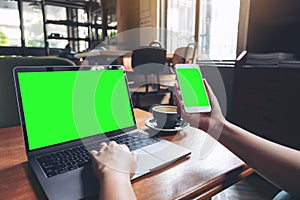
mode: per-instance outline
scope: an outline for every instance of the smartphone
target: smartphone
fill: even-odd
[[[195,64],[178,64],[176,65],[175,66],[175,70],[177,77],[178,82],[180,91],[181,91],[183,103],[184,105],[184,110],[188,113],[204,113],[211,112],[211,108],[209,100],[203,80],[201,72],[199,66]]]

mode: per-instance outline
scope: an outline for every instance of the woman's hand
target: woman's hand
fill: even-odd
[[[104,142],[99,145],[99,152],[94,150],[90,152],[92,157],[94,170],[96,175],[99,180],[100,184],[99,193],[99,199],[108,199],[112,200],[127,199],[136,199],[130,180],[136,169],[137,165],[137,153],[131,153],[126,145],[120,145],[113,141],[108,144],[104,143]]]
[[[131,153],[126,145],[120,145],[113,141],[112,141],[107,144],[103,142],[99,146],[99,152],[94,150],[90,152],[92,157],[94,170],[99,180],[103,179],[103,176],[113,176],[115,175],[119,177],[123,177],[127,179],[131,178],[135,171],[137,166],[137,153]]]
[[[183,103],[181,93],[177,84],[175,86],[175,93],[176,97],[175,100],[177,107],[177,109],[179,113],[183,119],[191,124],[191,126],[198,128],[204,131],[209,133],[209,134],[222,128],[226,120],[223,115],[217,99],[207,81],[204,78],[204,83],[210,102],[212,110],[210,113],[195,113],[191,114],[184,111]]]

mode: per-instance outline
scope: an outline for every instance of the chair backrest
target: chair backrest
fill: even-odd
[[[157,41],[157,40],[153,41],[148,45],[151,46],[156,46],[162,48],[162,46],[161,42]]]
[[[144,46],[146,47],[141,47],[132,51],[132,67],[134,72],[138,74],[148,75],[151,74],[158,74],[164,70],[166,61],[166,50],[162,48],[158,47],[150,46]]]
[[[195,61],[196,48],[195,48],[188,46],[186,47],[180,47],[175,50],[172,60],[172,64],[174,65],[180,63],[194,63]]]
[[[17,66],[74,66],[75,64],[68,59],[52,57],[42,57],[44,58],[36,57],[4,57],[0,59],[0,128],[9,126],[20,125],[20,122],[16,97],[13,75],[13,68]]]

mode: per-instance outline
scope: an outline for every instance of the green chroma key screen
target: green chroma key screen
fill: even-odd
[[[30,151],[31,150],[82,138],[133,126],[134,121],[123,70],[83,70],[79,71],[63,71],[41,72],[18,72],[21,96],[26,127],[29,146]]]
[[[177,68],[176,71],[177,71],[178,79],[180,83],[180,89],[182,93],[183,101],[185,106],[191,107],[202,106],[209,106],[209,101],[207,97],[201,74],[200,75],[199,69],[193,68]]]

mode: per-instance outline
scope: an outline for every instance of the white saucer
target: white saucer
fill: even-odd
[[[145,121],[145,125],[152,129],[159,131],[174,132],[181,131],[190,125],[190,124],[186,122],[181,119],[177,122],[176,126],[172,129],[165,129],[157,127],[157,124],[155,119],[154,118],[150,118]]]

